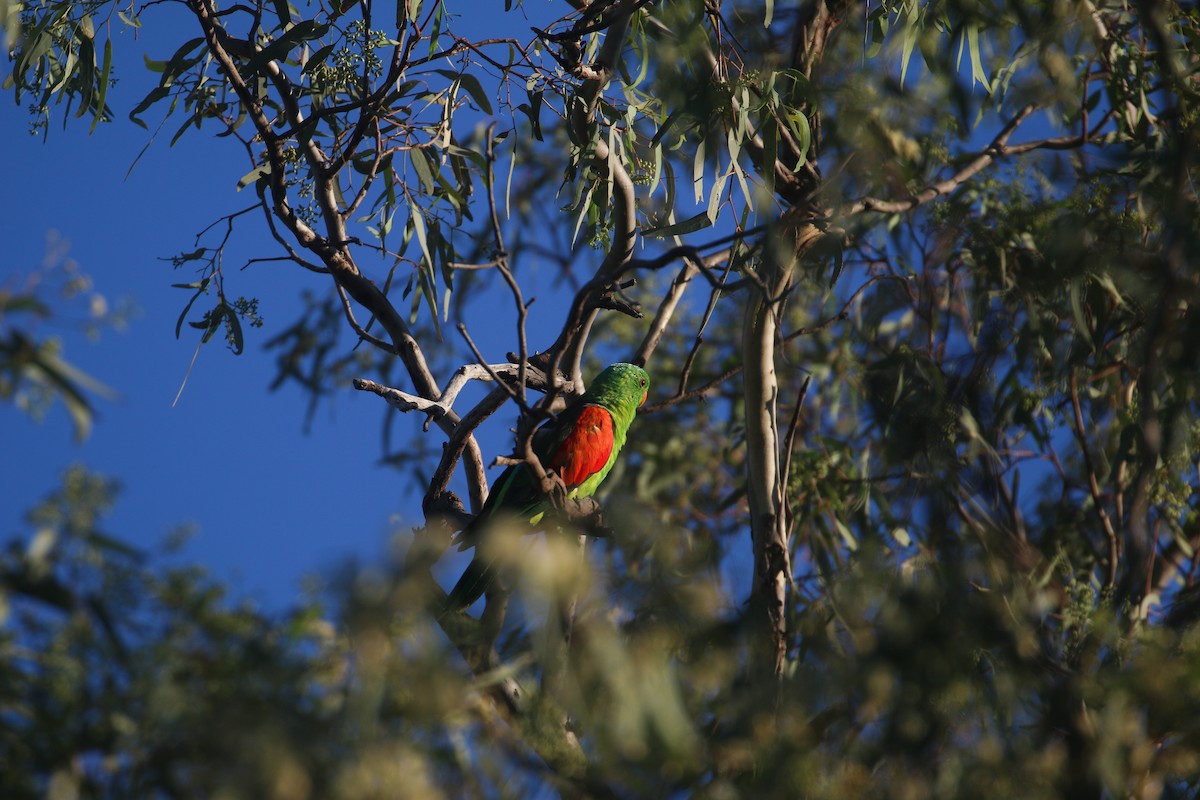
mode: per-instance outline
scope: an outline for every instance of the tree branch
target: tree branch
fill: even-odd
[[[584,347],[598,308],[597,303],[603,294],[612,292],[625,264],[631,259],[636,240],[636,212],[634,186],[622,159],[618,158],[602,135],[594,140],[592,159],[597,171],[608,176],[613,188],[613,244],[592,279],[576,294],[561,333],[550,349],[548,372],[555,375],[564,361],[569,365],[568,373],[578,389],[582,389],[581,363]],[[570,121],[578,142],[592,141],[591,129],[598,106],[618,60],[631,15],[637,6],[637,0],[617,0],[610,12],[614,17],[598,56],[595,75],[587,79],[571,101]]]
[[[953,192],[991,164],[998,158],[1021,154],[1040,149],[1057,150],[1079,148],[1095,137],[1113,119],[1111,110],[1090,132],[1082,132],[1075,136],[1047,138],[1009,146],[1008,141],[1023,122],[1039,108],[1035,104],[1028,104],[1021,109],[1005,125],[987,148],[973,155],[965,166],[948,178],[929,185],[925,189],[906,199],[889,201],[870,197],[864,197],[833,212],[835,218],[849,217],[867,211],[892,214],[904,213]]]

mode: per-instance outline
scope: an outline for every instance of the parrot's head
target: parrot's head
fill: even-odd
[[[644,403],[648,395],[649,376],[641,367],[627,363],[616,363],[602,370],[593,380],[586,393],[595,402],[605,406],[616,412],[626,415],[631,419],[637,408]]]

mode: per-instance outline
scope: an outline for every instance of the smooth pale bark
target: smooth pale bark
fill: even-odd
[[[776,234],[766,268],[770,272],[763,281],[770,295],[762,291],[753,293],[748,302],[742,339],[743,379],[747,448],[747,493],[750,510],[754,558],[754,580],[750,602],[766,613],[776,675],[782,673],[787,659],[787,603],[791,578],[789,521],[786,511],[786,472],[781,461],[790,455],[782,452],[778,405],[779,387],[775,364],[778,321],[787,293],[796,277],[802,255],[823,235],[813,224],[802,223],[797,229],[788,228]]]

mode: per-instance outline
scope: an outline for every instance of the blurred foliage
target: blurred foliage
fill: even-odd
[[[586,747],[587,774],[576,782],[552,777],[488,705],[486,677],[471,683],[454,668],[448,644],[423,609],[428,582],[400,565],[352,570],[332,589],[333,609],[313,599],[282,615],[268,615],[232,598],[204,571],[129,549],[102,531],[117,492],[113,482],[77,466],[64,475],[63,486],[30,512],[27,544],[11,544],[0,561],[4,624],[0,638],[0,765],[4,797],[348,797],[529,796],[555,784],[564,792],[656,797],[686,789],[708,796],[1064,797],[1103,787],[1112,794],[1182,796],[1184,780],[1199,768],[1200,732],[1192,700],[1200,673],[1200,632],[1139,624],[1131,627],[1058,566],[1033,575],[1014,572],[1008,558],[986,554],[898,566],[888,548],[871,544],[797,610],[798,647],[792,669],[780,682],[746,667],[755,629],[730,602],[717,580],[669,535],[657,537],[652,560],[638,559],[639,543],[613,543],[612,552],[632,565],[615,605],[603,592],[590,594],[576,617],[568,679],[555,692]],[[543,608],[570,556],[536,547],[521,569],[519,597],[532,609]],[[507,648],[522,654],[502,670],[530,679],[547,666],[537,654],[541,625],[535,624]]]
[[[61,400],[68,411],[77,441],[85,439],[90,432],[94,417],[93,396],[112,398],[113,391],[65,359],[62,331],[75,330],[95,340],[105,328],[122,328],[134,310],[128,299],[113,304],[93,287],[92,281],[67,254],[67,244],[50,235],[46,257],[40,265],[24,274],[13,274],[0,287],[0,400],[11,403],[37,420],[42,420],[56,399]],[[57,332],[47,334],[47,328]]]
[[[665,324],[647,365],[655,388],[602,495],[607,531],[582,563],[571,531],[530,539],[512,582],[511,609],[444,618],[431,568],[447,548],[442,520],[401,536],[388,562],[347,572],[325,599],[273,617],[231,600],[204,574],[130,551],[98,527],[114,491],[105,479],[74,470],[5,555],[0,791],[5,796],[337,797],[538,796],[1185,798],[1200,792],[1198,589],[1200,214],[1196,193],[1200,11],[1182,2],[897,0],[859,5],[844,2],[643,4],[597,0],[529,37],[526,6],[480,36],[460,6],[410,0],[372,16],[372,4],[238,5],[220,12],[227,39],[164,42],[155,85],[128,115],[176,117],[173,143],[195,129],[240,140],[249,158],[239,185],[259,203],[224,217],[175,263],[197,268],[192,301],[216,291],[216,304],[191,323],[206,341],[222,330],[236,351],[256,306],[223,287],[230,230],[261,207],[285,262],[338,279],[272,340],[279,376],[324,399],[355,374],[396,375],[400,357],[419,351],[438,375],[475,358],[443,326],[467,322],[489,351],[517,350],[515,329],[495,326],[498,296],[524,312],[537,289],[578,290],[621,235],[624,175],[645,260],[627,294]],[[825,226],[772,307],[781,500],[789,535],[785,670],[775,676],[756,589],[747,465],[754,457],[743,378],[747,297],[785,270],[789,224]],[[24,6],[8,82],[40,128],[56,104],[98,123],[110,119],[112,18],[150,27],[150,8],[53,0]],[[642,346],[648,323],[605,313],[596,320],[586,372]],[[425,486],[442,444],[414,427],[392,459]],[[612,83],[594,87],[614,8],[632,14]],[[719,255],[704,274],[677,258],[649,267],[661,244]],[[366,275],[388,302],[371,306],[354,278]],[[7,314],[41,308],[13,291]],[[361,350],[340,341],[345,324]]]

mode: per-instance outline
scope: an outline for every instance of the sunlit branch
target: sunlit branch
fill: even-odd
[[[472,363],[460,366],[448,383],[445,390],[434,399],[427,398],[364,379],[355,379],[354,388],[377,394],[402,411],[422,411],[438,419],[451,414],[455,400],[468,383],[472,381],[497,382],[501,391],[514,400],[517,392],[512,388],[518,379],[519,367],[513,364],[496,364]],[[526,372],[527,387],[540,391],[548,389],[548,381],[542,371],[527,365]]]

